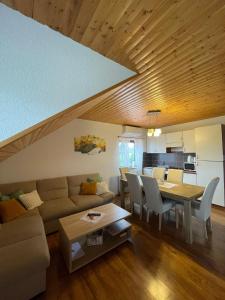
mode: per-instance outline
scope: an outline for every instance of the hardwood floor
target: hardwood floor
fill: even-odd
[[[163,222],[161,234],[157,231],[158,220],[156,216],[150,217],[150,223],[146,224],[145,220],[141,221],[137,216],[133,216],[129,219],[133,224],[132,235],[133,243],[126,243],[70,275],[67,271],[59,251],[58,240],[58,234],[49,235],[48,240],[51,256],[51,264],[47,273],[47,291],[35,298],[39,300],[52,299],[80,299],[97,299],[101,300],[108,299],[176,299],[225,299],[225,209],[213,208],[212,216],[213,230],[207,242],[202,238],[201,227],[195,222],[193,226],[194,243],[190,246],[184,242],[182,228],[176,230],[173,214],[167,223]]]

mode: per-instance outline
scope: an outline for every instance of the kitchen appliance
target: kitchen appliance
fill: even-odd
[[[224,181],[224,167],[225,163],[224,156],[225,150],[224,146],[225,144],[223,132],[225,132],[225,126],[220,124],[216,124],[218,125],[213,125],[201,127],[195,129],[196,153],[196,160],[197,184],[201,186],[205,186],[215,177],[221,178],[215,192],[213,199],[213,203],[221,206],[225,206]]]
[[[195,171],[196,170],[195,163],[193,162],[184,162],[184,170],[187,171]]]
[[[190,163],[195,163],[196,161],[196,157],[191,155],[188,155],[187,158],[187,162]]]
[[[167,145],[166,149],[166,153],[174,153],[181,152],[182,153],[183,152],[183,148],[181,147],[168,147]]]

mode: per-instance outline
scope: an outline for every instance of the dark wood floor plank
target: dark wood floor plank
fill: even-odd
[[[127,242],[72,274],[68,273],[59,250],[58,233],[47,236],[51,257],[51,264],[47,273],[47,291],[35,298],[39,300],[53,300],[57,299],[70,300],[74,299],[85,300],[109,300],[164,299],[168,300],[213,299],[225,299],[225,209],[213,208],[212,213],[213,233],[209,235],[209,240],[205,241],[202,235],[201,226],[194,221],[193,228],[194,243],[190,246],[184,242],[184,234],[181,226],[179,230],[175,230],[175,222],[173,214],[167,223],[163,222],[162,233],[158,232],[158,220],[156,216],[151,216],[149,225],[135,216],[131,216],[132,228],[132,243]]]

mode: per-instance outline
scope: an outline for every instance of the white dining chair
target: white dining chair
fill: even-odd
[[[142,219],[142,213],[144,201],[145,197],[144,196],[143,190],[141,185],[140,180],[137,175],[137,174],[130,173],[126,173],[127,183],[128,181],[128,186],[130,194],[130,198],[132,214],[134,212],[139,214],[140,215],[140,219]]]
[[[159,167],[154,167],[152,171],[152,177],[158,180],[164,181],[165,175],[165,168]]]
[[[212,230],[211,217],[211,212],[212,202],[215,191],[220,179],[219,177],[214,177],[207,186],[200,201],[193,201],[192,206],[192,216],[199,220],[202,223],[204,236],[207,240],[208,239],[207,228],[207,226],[210,231]]]
[[[121,195],[123,199],[121,199],[121,204],[125,209],[126,205],[126,198],[127,200],[130,196],[129,189],[127,185],[127,179],[125,174],[130,171],[128,167],[121,167],[119,168],[120,174],[120,195]]]
[[[153,178],[149,176],[141,175],[141,179],[143,183],[143,187],[145,192],[145,201],[144,208],[146,209],[147,213],[147,222],[149,222],[149,218],[150,212],[154,212],[159,215],[159,231],[161,231],[162,221],[162,217],[164,213],[168,212],[174,207],[175,203],[171,200],[165,199],[163,202],[156,178]]]
[[[183,170],[179,169],[168,169],[167,180],[169,182],[175,183],[178,184],[182,184],[183,182]],[[183,212],[183,203],[177,201],[175,207],[176,226],[177,229],[179,226],[179,216],[180,212]]]
[[[183,170],[179,169],[168,169],[167,181],[169,182],[176,183],[183,183]]]
[[[208,239],[207,228],[207,226],[210,231],[212,230],[211,219],[211,211],[212,201],[215,191],[220,179],[219,177],[214,177],[209,183],[205,189],[203,195],[199,200],[195,201],[192,202],[192,216],[194,217],[202,223],[203,232],[206,239]],[[178,222],[179,218],[175,221]]]
[[[127,180],[126,179],[126,177],[125,175],[128,171],[129,173],[129,168],[127,167],[120,167],[119,169],[121,177],[121,179]]]

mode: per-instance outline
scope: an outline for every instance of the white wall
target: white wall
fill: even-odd
[[[0,119],[0,141],[5,139],[47,118],[52,115],[69,107],[135,74],[126,68],[84,46],[41,24],[30,18],[24,16],[18,12],[7,7],[0,3]]]
[[[0,183],[21,181],[33,179],[48,178],[67,175],[83,174],[93,172],[99,172],[109,183],[110,189],[117,193],[118,191],[119,160],[117,143],[119,134],[120,136],[122,131],[122,126],[84,120],[76,119],[56,131],[24,149],[15,155],[0,163]],[[106,139],[106,152],[95,155],[82,154],[79,152],[74,152],[74,137],[88,134],[93,134]]]
[[[170,126],[164,127],[162,128],[162,132],[165,133],[174,132],[179,131],[192,129],[203,126],[218,124],[225,124],[225,116],[221,116],[219,117],[206,119],[192,122],[184,123]]]

